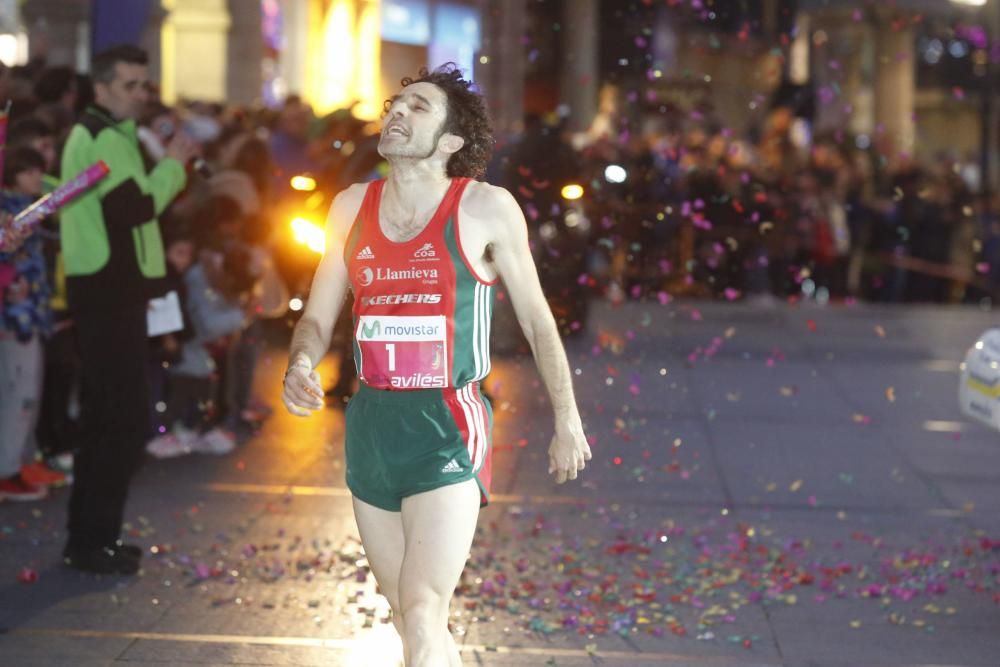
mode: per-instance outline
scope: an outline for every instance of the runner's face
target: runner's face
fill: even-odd
[[[439,148],[439,142],[443,135],[447,112],[447,96],[439,87],[427,82],[419,82],[406,87],[394,98],[384,120],[379,146],[379,153],[386,158],[396,157],[426,159],[432,156]]]

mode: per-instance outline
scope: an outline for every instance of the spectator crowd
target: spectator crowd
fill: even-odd
[[[293,175],[306,174],[354,178],[358,169],[373,170],[370,133],[346,111],[318,123],[307,104],[291,96],[279,110],[247,110],[197,102],[167,106],[147,78],[146,55],[131,46],[96,55],[90,76],[66,68],[35,65],[0,68],[0,106],[10,103],[0,206],[3,223],[99,158],[110,164],[110,175],[88,194],[25,235],[8,234],[0,251],[0,500],[25,501],[45,498],[48,488],[75,483],[70,514],[72,543],[74,505],[89,507],[93,489],[80,490],[87,443],[101,442],[100,450],[116,450],[105,440],[112,431],[142,439],[140,450],[160,458],[196,453],[227,454],[270,414],[270,408],[251,391],[265,320],[281,318],[288,310],[290,284],[301,290],[306,271],[279,272],[274,250],[284,229],[272,224],[274,214],[299,194],[289,185]],[[314,135],[317,126],[354,142],[353,150],[323,154],[316,146],[330,141]],[[117,505],[123,505],[128,479],[138,462],[129,452],[118,451],[122,460]],[[137,337],[123,338],[129,321],[142,330],[141,349],[131,349]],[[128,409],[129,393],[142,396],[142,409]],[[91,508],[77,513],[98,514],[105,510]],[[294,253],[315,254],[301,246]],[[121,396],[107,388],[121,385]],[[95,467],[115,467],[106,460]],[[106,471],[96,476],[104,486]]]
[[[559,188],[570,182],[584,185],[583,209],[590,220],[589,260],[581,266],[582,277],[615,299],[646,298],[660,294],[765,300],[809,298],[823,301],[853,299],[882,302],[953,303],[993,301],[1000,276],[1000,197],[979,194],[978,156],[943,154],[929,164],[891,150],[889,136],[852,136],[840,131],[810,135],[808,120],[796,117],[790,107],[775,106],[758,126],[739,133],[712,120],[712,114],[674,108],[621,114],[613,106],[586,133],[569,133],[559,113],[530,118],[522,134],[513,136],[501,145],[489,177],[509,188],[521,201],[530,224],[567,214],[566,202],[550,205]]]

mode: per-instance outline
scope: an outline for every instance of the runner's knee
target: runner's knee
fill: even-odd
[[[424,590],[404,602],[401,610],[402,614],[402,619],[408,635],[414,634],[425,635],[438,632],[447,625],[448,603],[447,599],[430,590]]]
[[[393,616],[394,623],[401,623],[403,619],[403,612],[399,600],[398,594],[392,595],[384,594],[390,606]]]

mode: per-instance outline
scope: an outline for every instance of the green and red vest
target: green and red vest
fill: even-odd
[[[490,371],[489,335],[497,280],[487,281],[478,276],[462,250],[458,223],[459,203],[470,178],[455,178],[430,222],[414,239],[397,243],[387,238],[379,225],[379,207],[385,179],[370,183],[358,215],[348,235],[344,257],[355,298],[353,307],[355,358],[359,378],[374,389],[407,390],[434,388],[460,388],[483,379]]]

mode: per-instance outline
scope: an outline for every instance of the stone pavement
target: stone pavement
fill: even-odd
[[[958,362],[979,333],[996,322],[995,314],[972,308],[671,303],[667,305],[596,306],[586,332],[568,345],[579,399],[595,456],[578,482],[556,487],[545,475],[551,416],[529,357],[498,357],[488,385],[496,411],[494,502],[481,514],[479,534],[452,609],[452,626],[467,665],[692,665],[697,666],[1000,665],[1000,434],[964,420],[957,409]],[[0,504],[0,665],[393,665],[399,646],[359,546],[343,480],[342,411],[330,409],[306,421],[279,412],[232,456],[150,461],[135,481],[128,511],[130,539],[149,549],[141,576],[130,579],[88,576],[60,568],[66,489],[40,504]],[[276,345],[262,363],[258,390],[276,405],[284,352]]]

